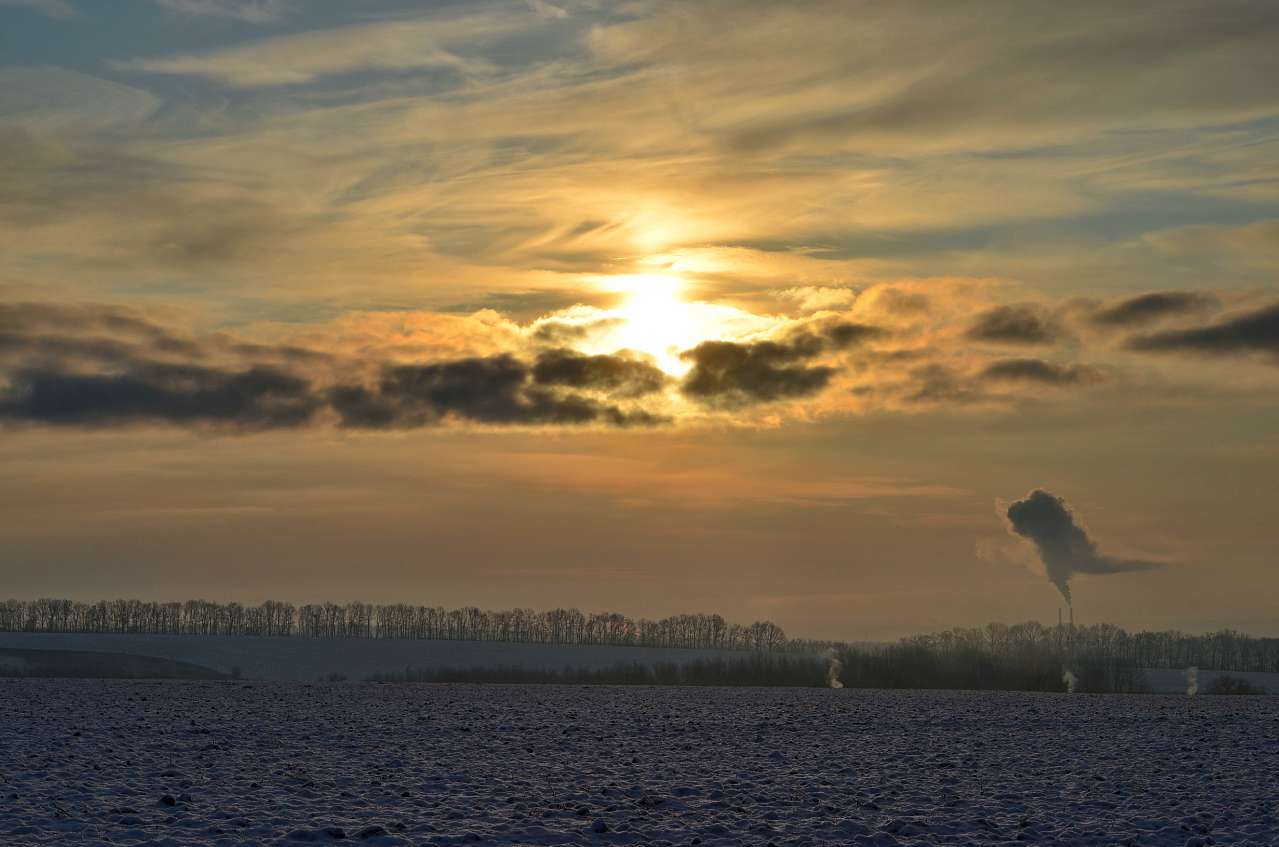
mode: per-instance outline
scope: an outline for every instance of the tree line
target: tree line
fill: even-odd
[[[1073,658],[1140,668],[1163,669],[1183,669],[1190,666],[1216,670],[1279,672],[1279,638],[1250,636],[1230,629],[1198,635],[1173,630],[1129,632],[1113,624],[1075,625],[1046,625],[1031,621],[1013,625],[994,623],[982,627],[960,628],[902,639],[898,647],[902,649],[922,649],[942,657],[980,653],[1029,665],[1039,660],[1067,662]]]
[[[584,613],[576,609],[517,609],[490,611],[473,607],[455,608],[354,602],[295,605],[273,600],[256,605],[207,601],[163,602],[122,599],[89,603],[63,599],[43,598],[31,601],[11,600],[0,603],[0,631],[25,632],[307,637],[314,638],[389,638],[739,650],[763,652],[822,648],[826,644],[788,639],[783,629],[769,620],[741,625],[712,614],[680,614],[656,620],[635,620],[615,612]]]
[[[781,627],[767,620],[742,626],[714,614],[680,614],[656,620],[631,618],[614,612],[584,613],[576,609],[514,609],[493,611],[470,607],[452,609],[409,604],[323,603],[300,605],[272,600],[256,605],[197,600],[162,602],[122,599],[89,603],[62,599],[0,601],[0,631],[346,638],[389,638],[739,650],[762,652],[818,652],[832,647],[846,652],[851,665],[867,668],[905,667],[927,659],[935,667],[963,665],[979,655],[1004,667],[1036,668],[1034,673],[1059,674],[1063,663],[1087,661],[1121,676],[1120,668],[1180,669],[1190,666],[1223,671],[1279,672],[1279,638],[1254,637],[1231,630],[1196,635],[1172,631],[1130,633],[1112,624],[1047,626],[1033,621],[1012,625],[996,623],[908,637],[892,644],[851,648],[843,643],[789,638]],[[1111,681],[1122,688],[1122,678]]]

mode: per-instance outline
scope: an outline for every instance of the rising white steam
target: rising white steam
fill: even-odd
[[[1076,675],[1067,668],[1063,668],[1062,681],[1066,685],[1068,694],[1072,694],[1076,693],[1078,682]]]
[[[825,655],[827,662],[826,680],[829,688],[836,689],[842,689],[844,686],[838,677],[842,668],[842,663],[838,658],[835,650],[832,648],[827,650]]]
[[[1198,679],[1198,668],[1195,666],[1191,666],[1186,669],[1186,694],[1191,697],[1196,696],[1199,690]]]

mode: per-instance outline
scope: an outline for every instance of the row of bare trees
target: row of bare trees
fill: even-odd
[[[285,636],[324,638],[393,638],[596,645],[626,645],[683,648],[770,651],[793,650],[814,651],[838,644],[790,639],[780,627],[766,620],[742,626],[717,615],[683,614],[656,620],[634,620],[618,613],[584,613],[576,609],[486,611],[475,607],[452,609],[404,604],[334,603],[295,605],[273,600],[250,606],[201,600],[161,602],[122,599],[92,603],[46,598],[30,601],[0,601],[0,631]],[[1194,665],[1205,669],[1279,672],[1279,638],[1257,638],[1229,630],[1200,635],[1171,631],[1130,633],[1112,624],[1053,626],[1030,622],[1013,625],[993,623],[984,627],[960,628],[903,639],[899,646],[921,648],[934,655],[981,653],[1014,661],[1084,655],[1137,668],[1182,668]]]
[[[160,602],[121,599],[91,603],[45,598],[33,601],[8,600],[0,604],[0,631],[98,633],[292,636],[323,638],[392,638],[466,640],[585,645],[625,645],[682,648],[777,651],[802,645],[788,641],[784,630],[766,620],[747,625],[731,623],[718,615],[684,614],[657,620],[634,620],[617,613],[584,613],[576,609],[486,611],[475,607],[453,609],[402,604],[330,603],[298,605],[272,600],[255,606],[199,600]]]
[[[1065,657],[1086,655],[1103,662],[1114,662],[1135,668],[1176,669],[1194,666],[1206,669],[1242,671],[1279,672],[1279,638],[1255,637],[1229,630],[1197,635],[1174,631],[1143,632],[1130,633],[1112,624],[1046,626],[1034,621],[1013,625],[994,623],[978,628],[961,628],[903,639],[903,645],[923,648],[941,655],[978,652],[1014,660],[1029,660],[1033,657],[1049,655]]]

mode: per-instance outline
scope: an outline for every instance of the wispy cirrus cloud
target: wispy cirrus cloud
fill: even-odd
[[[258,24],[268,24],[282,22],[293,11],[294,3],[290,0],[154,0],[165,9],[179,14],[227,18]]]
[[[1245,66],[1279,70],[1273,49],[1279,18],[1268,5],[1248,2],[1187,3],[1171,16],[1163,3],[1138,1],[1121,9],[1099,2],[1074,3],[1069,9],[1049,3],[996,2],[977,14],[967,7],[908,2],[884,6],[820,2],[787,4],[723,2],[700,4],[697,10],[663,5],[657,13],[596,30],[591,41],[600,58],[617,63],[656,63],[681,69],[699,92],[722,94],[704,129],[741,152],[765,152],[782,148],[829,151],[984,149],[1059,144],[1066,138],[1094,134],[1124,115],[1148,126],[1179,126],[1204,121],[1244,120],[1274,113],[1276,103],[1261,77],[1248,77]],[[763,90],[744,92],[736,81],[753,76],[770,81]]]
[[[0,0],[0,7],[24,8],[55,19],[66,19],[76,17],[77,13],[76,9],[69,0]]]
[[[239,89],[303,84],[331,75],[371,70],[398,71],[443,68],[465,73],[480,73],[493,69],[492,63],[476,53],[476,47],[545,20],[525,8],[522,14],[519,9],[489,10],[458,16],[379,21],[271,37],[209,51],[120,61],[114,64],[121,69],[150,73],[205,77]]]

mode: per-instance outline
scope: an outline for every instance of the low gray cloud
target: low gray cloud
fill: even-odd
[[[680,385],[680,392],[706,405],[728,407],[742,406],[813,395],[826,388],[837,370],[834,366],[809,364],[810,360],[832,351],[842,351],[887,334],[883,328],[868,324],[848,321],[815,321],[781,339],[751,342],[707,341],[681,353],[681,358],[694,364]]]
[[[542,385],[557,385],[580,389],[604,391],[622,396],[638,396],[659,391],[666,385],[668,378],[664,372],[649,362],[620,355],[587,355],[566,349],[556,349],[539,355],[532,369],[532,376],[535,382]]]
[[[1092,323],[1102,326],[1121,327],[1134,327],[1146,325],[1164,318],[1205,312],[1220,307],[1220,301],[1214,296],[1206,293],[1187,291],[1165,291],[1138,295],[1098,309],[1089,318]]]
[[[824,331],[824,336],[834,348],[841,349],[859,344],[863,342],[883,336],[885,332],[882,328],[864,323],[850,322],[838,322],[826,327]]]
[[[929,363],[909,369],[909,380],[904,398],[909,404],[965,406],[984,402],[993,399],[979,386],[974,384],[953,368],[937,363]]]
[[[1102,554],[1093,540],[1066,504],[1065,500],[1041,489],[1037,489],[1007,507],[1005,514],[1011,531],[1017,535],[1027,539],[1033,544],[1044,567],[1048,578],[1058,589],[1069,605],[1072,601],[1070,579],[1078,573],[1099,575],[1148,570],[1157,566],[1155,562],[1136,559],[1124,559]]]
[[[586,356],[555,350],[530,363],[510,354],[406,364],[378,360],[372,352],[353,358],[293,346],[246,342],[224,334],[196,338],[165,328],[138,312],[107,306],[22,303],[0,305],[0,423],[101,427],[134,424],[164,424],[245,431],[297,427],[333,421],[344,427],[373,429],[422,427],[457,421],[497,425],[657,425],[666,419],[639,408],[623,408],[609,398],[628,400],[657,390],[667,377],[649,363],[620,356]]]
[[[885,287],[878,290],[874,298],[875,306],[891,313],[902,315],[914,315],[926,313],[930,310],[931,304],[927,295],[913,291],[908,291],[892,287]]]
[[[87,427],[157,424],[207,426],[248,431],[302,426],[316,419],[325,405],[310,375],[292,370],[288,363],[324,361],[324,357],[291,347],[251,344],[221,334],[200,339],[159,324],[136,310],[102,304],[0,303],[0,422]]]
[[[1138,336],[1129,340],[1126,345],[1129,349],[1146,352],[1167,352],[1202,353],[1224,355],[1258,353],[1279,354],[1279,302],[1250,312],[1239,314],[1210,325],[1187,329],[1169,330]]]
[[[467,358],[423,365],[394,366],[385,368],[376,386],[345,385],[330,389],[328,396],[344,427],[385,428],[430,426],[451,419],[494,425],[576,425],[603,423],[619,426],[652,425],[662,422],[659,417],[643,411],[630,411],[577,394],[555,392],[532,383],[530,367],[512,355]]]
[[[993,361],[981,370],[981,378],[987,381],[1021,383],[1033,383],[1045,385],[1064,386],[1094,383],[1104,379],[1104,373],[1097,368],[1082,364],[1061,364],[1035,358],[1012,358]]]
[[[1053,343],[1063,336],[1063,330],[1055,320],[1038,307],[1026,304],[993,307],[979,315],[964,335],[970,339],[980,341],[1014,345],[1045,345]]]
[[[139,423],[199,424],[222,425],[251,430],[301,426],[311,420],[323,404],[308,381],[274,368],[262,367],[233,371],[202,367],[134,363],[119,372],[86,374],[49,369],[21,370],[9,375],[9,387],[0,393],[0,419],[54,425],[102,426]]]
[[[200,346],[193,340],[154,323],[135,310],[123,307],[77,304],[53,304],[37,302],[0,303],[0,351],[20,352],[41,347],[48,353],[56,353],[60,348],[72,355],[78,350],[87,355],[95,355],[95,349],[108,356],[107,348],[114,339],[118,356],[127,350],[195,356],[201,355]]]
[[[609,317],[585,321],[573,321],[554,319],[546,319],[538,321],[530,336],[532,340],[539,343],[557,347],[585,341],[593,335],[610,331],[625,322],[620,318]]]
[[[705,342],[681,354],[682,358],[694,364],[680,386],[685,395],[707,404],[731,406],[765,402],[815,394],[827,386],[834,372],[832,367],[807,365],[807,361],[822,351],[825,342],[815,336],[805,334],[788,341],[766,341],[747,343],[720,341]]]

